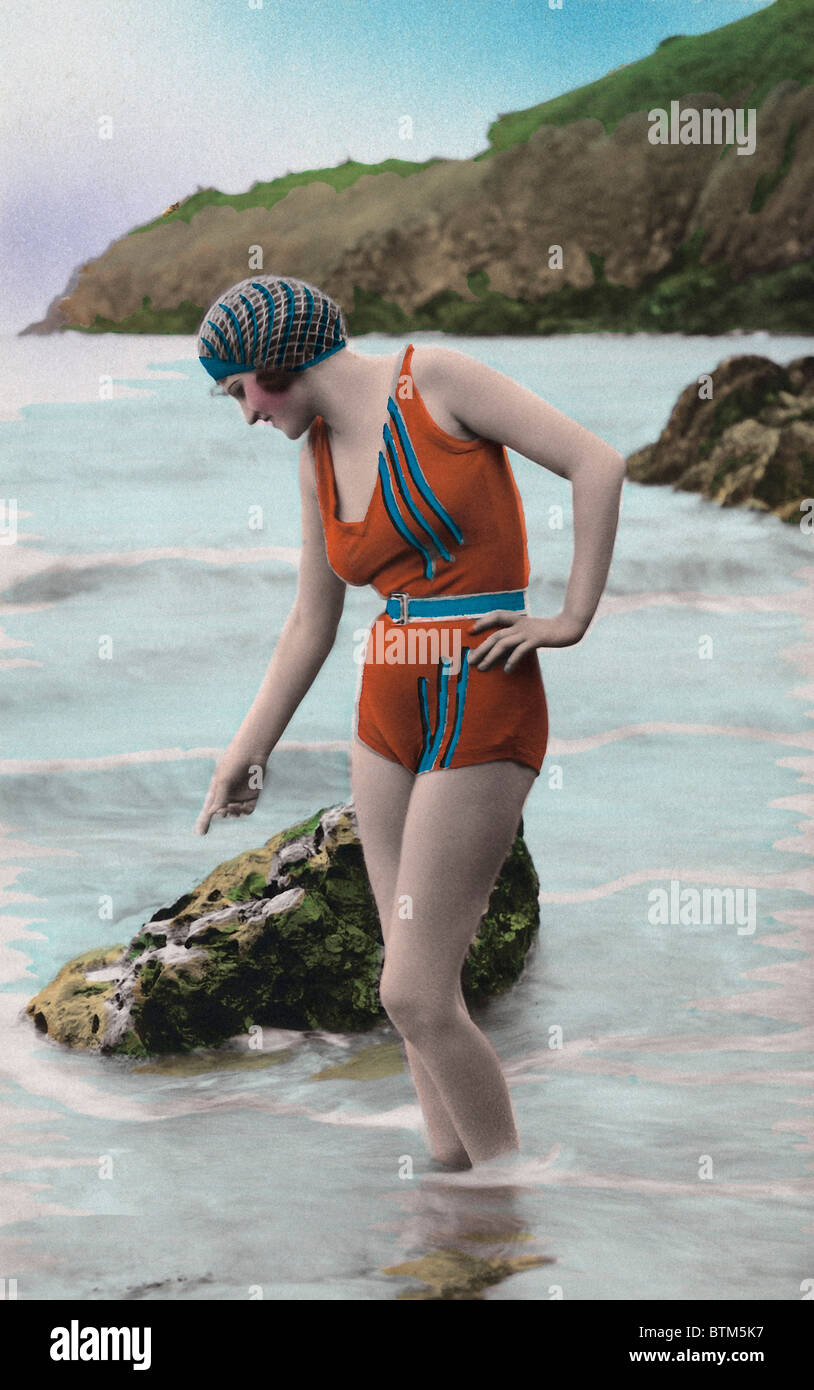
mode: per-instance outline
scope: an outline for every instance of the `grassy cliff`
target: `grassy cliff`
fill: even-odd
[[[719,93],[725,103],[759,108],[768,93],[779,83],[792,79],[805,86],[814,83],[814,0],[775,0],[775,4],[707,33],[692,36],[676,35],[664,39],[653,53],[636,62],[614,69],[598,80],[533,107],[500,116],[489,129],[490,149],[477,159],[524,142],[542,124],[564,125],[587,117],[599,119],[608,135],[631,112],[666,106],[670,99],[686,92],[707,91]]]
[[[32,330],[192,334],[215,295],[259,266],[247,264],[247,247],[264,247],[272,265],[320,285],[343,304],[352,334],[433,330],[462,334],[541,334],[578,331],[723,333],[735,328],[814,332],[814,211],[810,172],[814,164],[814,0],[776,0],[772,6],[704,35],[669,37],[649,56],[540,105],[499,117],[490,130],[490,147],[470,160],[385,161],[373,166],[349,160],[336,168],[288,173],[235,196],[201,189],[169,213],[135,229],[84,268],[68,292]],[[647,112],[676,100],[695,107],[755,106],[758,138],[755,152],[743,158],[731,145],[652,145]]]

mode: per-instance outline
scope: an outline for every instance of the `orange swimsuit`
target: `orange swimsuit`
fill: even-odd
[[[376,485],[364,519],[341,522],[327,429],[321,416],[315,417],[310,437],[328,560],[336,575],[352,586],[371,584],[384,599],[395,592],[417,598],[527,589],[530,574],[523,507],[504,446],[486,439],[466,441],[448,434],[430,416],[409,370],[414,345],[405,349],[395,397],[388,397]],[[485,670],[467,663],[467,652],[482,643],[495,627],[472,632],[473,617],[412,619],[401,625],[383,611],[369,627],[355,702],[354,735],[375,751],[417,773],[510,758],[540,772],[548,740],[548,711],[536,648],[507,673],[501,659]],[[490,601],[489,611],[504,606]]]

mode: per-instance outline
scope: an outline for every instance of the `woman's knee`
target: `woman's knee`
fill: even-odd
[[[415,1041],[440,1038],[448,1030],[457,1026],[460,1012],[460,993],[456,988],[444,993],[439,993],[436,981],[423,987],[419,984],[412,985],[408,988],[398,981],[391,978],[385,968],[382,973],[379,992],[381,1003],[390,1020],[402,1036]]]

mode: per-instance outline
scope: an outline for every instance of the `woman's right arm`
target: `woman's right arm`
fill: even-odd
[[[195,829],[205,835],[213,816],[249,814],[254,808],[262,788],[257,785],[268,758],[327,657],[333,645],[343,609],[346,586],[329,565],[317,495],[312,452],[307,434],[299,455],[302,532],[302,544],[295,601],[285,623],[255,699],[216,768]]]

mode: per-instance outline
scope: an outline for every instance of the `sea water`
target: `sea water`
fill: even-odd
[[[347,754],[357,671],[354,636],[381,608],[372,589],[349,589],[336,645],[268,763],[270,775],[254,816],[192,831],[215,763],[252,702],[295,594],[300,528],[296,443],[271,428],[249,429],[232,401],[211,397],[189,338],[70,334],[4,339],[1,499],[16,502],[18,538],[0,545],[0,1274],[21,1299],[391,1300],[439,1290],[432,1277],[441,1251],[462,1287],[493,1258],[538,1257],[471,1295],[486,1299],[797,1299],[810,1272],[812,1157],[810,978],[814,540],[794,525],[667,488],[626,483],[611,576],[594,623],[578,646],[539,651],[550,711],[550,750],[524,810],[525,833],[540,879],[541,931],[517,986],[474,1013],[504,1063],[522,1144],[509,1178],[490,1186],[442,1173],[429,1155],[409,1074],[392,1068],[399,1038],[387,1023],[365,1035],[265,1030],[261,1055],[244,1045],[185,1067],[73,1052],[36,1031],[23,1008],[69,958],[93,946],[122,942],[221,862],[350,793]],[[505,372],[626,454],[657,437],[681,389],[733,353],[762,353],[782,363],[812,350],[811,339],[755,334],[714,337],[581,335],[511,340],[416,334],[409,341],[453,345]],[[533,614],[554,615],[560,609],[571,564],[571,487],[552,471],[509,451],[527,515]],[[692,896],[729,887],[753,906],[751,924],[654,918],[653,891]],[[358,350],[388,354],[407,342],[370,334]]]

